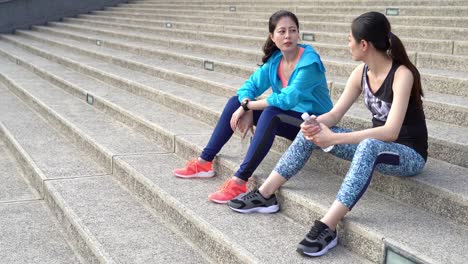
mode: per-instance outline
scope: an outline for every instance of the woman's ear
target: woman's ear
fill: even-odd
[[[363,51],[367,51],[369,47],[369,42],[365,41],[367,40],[362,39],[359,44]]]
[[[272,41],[273,42],[274,42],[273,35],[272,33],[269,33],[269,36]]]

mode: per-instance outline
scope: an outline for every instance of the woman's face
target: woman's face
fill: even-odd
[[[299,39],[299,31],[295,22],[289,17],[282,17],[278,22],[274,31],[273,34],[270,34],[271,39],[282,52],[292,51],[295,50]]]
[[[358,61],[362,59],[363,53],[361,49],[361,45],[356,40],[353,36],[352,33],[349,33],[348,38],[348,46],[353,60]]]

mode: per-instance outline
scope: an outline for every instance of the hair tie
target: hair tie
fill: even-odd
[[[390,31],[387,35],[388,38],[390,39],[392,37],[393,33]]]

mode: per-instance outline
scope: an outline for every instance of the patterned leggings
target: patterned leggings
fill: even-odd
[[[334,146],[330,153],[340,158],[351,161],[351,165],[335,198],[351,210],[367,189],[374,169],[384,174],[395,176],[412,176],[421,172],[425,165],[425,161],[421,155],[411,148],[401,144],[373,139],[366,139],[357,144],[344,144]],[[291,145],[278,162],[274,170],[283,177],[288,180],[299,172],[311,155],[312,151],[317,147],[313,142],[306,140],[301,131]],[[331,130],[336,133],[343,133],[350,132],[351,130],[332,126]]]

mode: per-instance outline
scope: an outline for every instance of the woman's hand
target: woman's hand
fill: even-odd
[[[304,123],[306,122],[302,123],[300,127],[301,129],[301,131],[304,135],[306,139],[310,140],[309,138],[313,137],[313,136],[321,131],[320,127],[316,125],[310,124],[306,124]],[[311,116],[310,118],[316,118],[315,116]]]
[[[242,108],[243,107],[239,107],[232,115],[231,117],[230,124],[232,130],[235,131],[239,120],[245,112]]]
[[[239,120],[237,126],[242,135],[242,139],[244,139],[248,132],[250,130],[253,136],[254,131],[253,124],[253,111],[247,111]]]
[[[325,148],[329,146],[334,145],[333,138],[333,137],[335,133],[329,129],[325,124],[320,123],[320,131],[312,136],[306,136],[305,138],[314,142],[314,144],[322,148]]]
[[[253,111],[249,111],[245,112],[242,107],[239,107],[233,114],[230,121],[230,125],[232,130],[235,131],[237,127],[242,134],[242,138],[245,138],[246,135],[249,130],[250,129],[254,134],[253,125]]]

